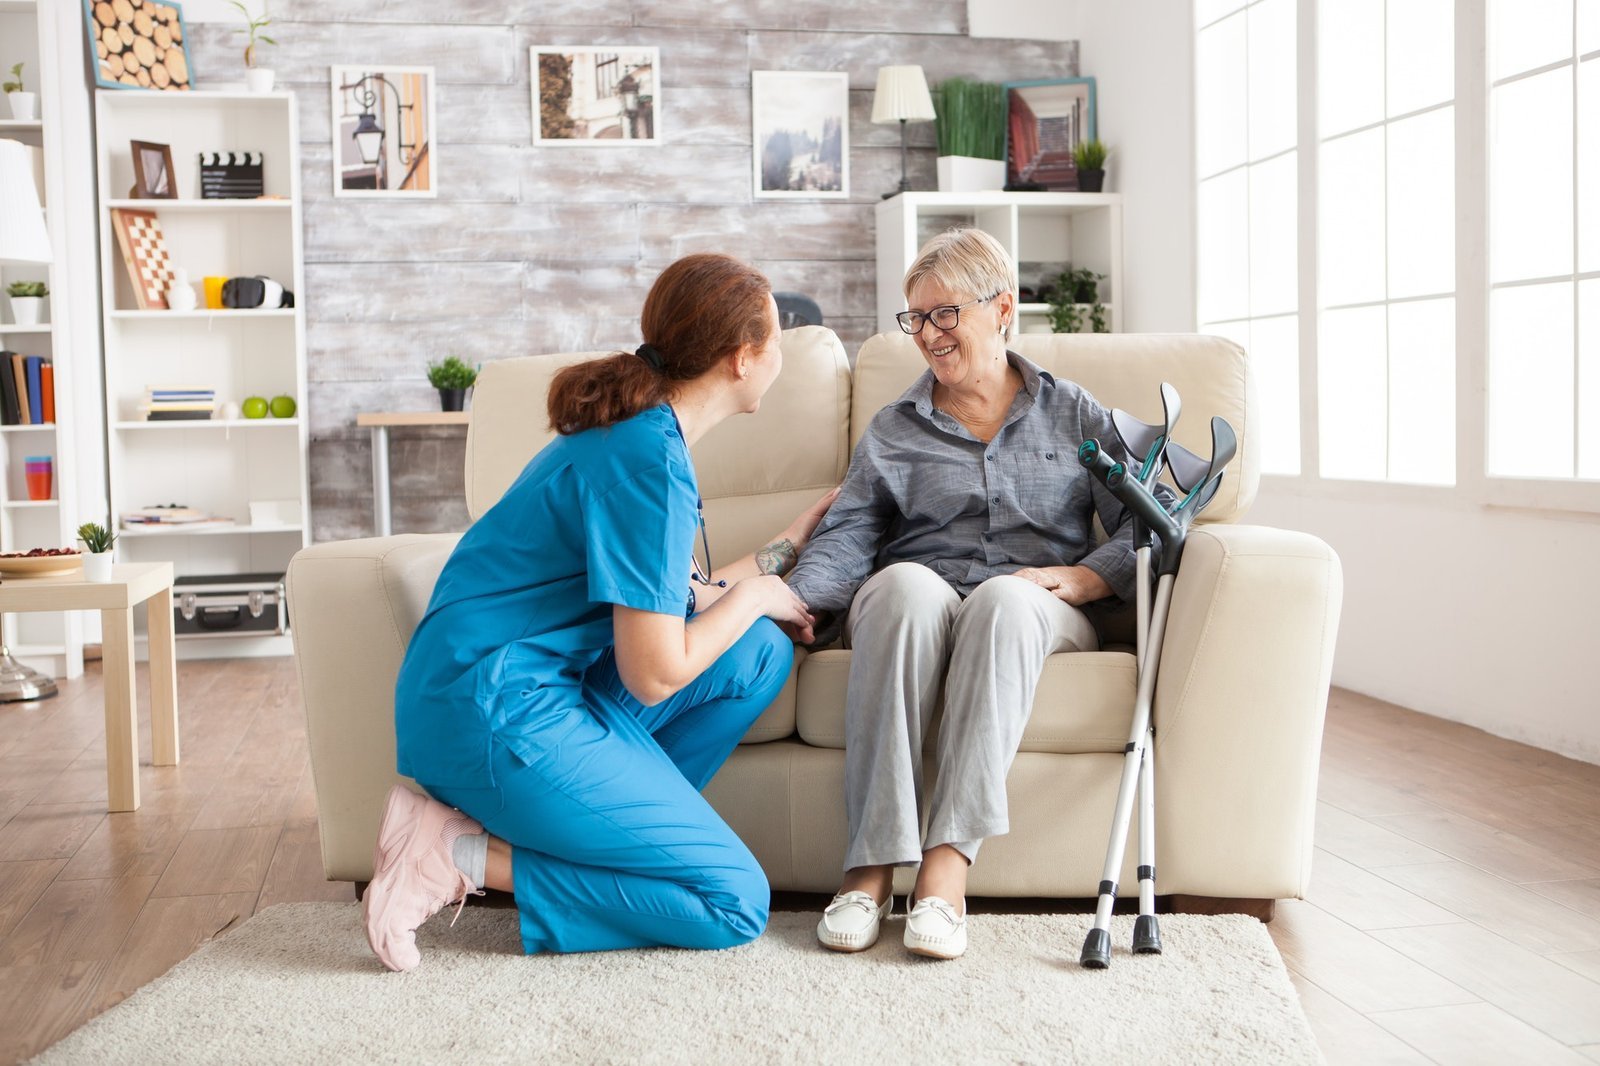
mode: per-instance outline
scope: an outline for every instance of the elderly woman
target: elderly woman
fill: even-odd
[[[906,392],[876,415],[853,455],[846,482],[790,575],[790,585],[814,612],[849,610],[844,635],[853,649],[846,710],[846,799],[849,839],[843,883],[817,926],[818,939],[828,948],[849,953],[871,947],[892,907],[893,868],[920,863],[903,938],[918,955],[956,959],[966,948],[965,887],[983,839],[1009,831],[1005,781],[1026,724],[1045,657],[1056,651],[1096,651],[1099,638],[1081,606],[1108,597],[1131,599],[1136,576],[1130,524],[1121,504],[1077,464],[1074,452],[1085,438],[1116,442],[1108,411],[1076,384],[1056,378],[1005,347],[1005,334],[1017,308],[1017,272],[993,236],[963,228],[938,235],[924,247],[903,281],[909,309],[897,316],[900,327],[914,338],[929,367]],[[924,739],[941,696],[944,709],[925,833],[919,829]],[[1092,524],[1097,514],[1111,539],[1096,547]]]

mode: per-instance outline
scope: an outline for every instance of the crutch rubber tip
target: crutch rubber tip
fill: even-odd
[[[1108,929],[1091,928],[1085,939],[1080,957],[1080,965],[1085,968],[1096,969],[1107,969],[1110,964],[1110,938]]]
[[[1136,920],[1132,943],[1132,949],[1135,954],[1161,954],[1162,948],[1157,917],[1153,915],[1139,915]]]

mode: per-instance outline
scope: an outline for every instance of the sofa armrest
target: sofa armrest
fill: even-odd
[[[314,545],[295,554],[286,576],[294,646],[305,710],[325,874],[329,880],[368,880],[382,802],[390,784],[397,780],[393,700],[396,678],[407,644],[426,607],[437,577],[460,535],[454,534],[408,534]]]
[[[1329,545],[1309,534],[1257,526],[1208,525],[1191,530],[1175,585],[1160,662],[1155,703],[1158,866],[1177,871],[1210,871],[1203,883],[1157,881],[1162,891],[1217,896],[1302,897],[1309,882],[1320,746],[1342,595],[1341,563]]]

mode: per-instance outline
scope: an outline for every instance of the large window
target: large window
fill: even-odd
[[[1442,0],[1304,0],[1279,8],[1275,0],[1196,0],[1198,318],[1200,329],[1233,336],[1251,349],[1265,407],[1264,470],[1319,481],[1387,482],[1407,486],[1459,486],[1487,502],[1600,510],[1600,0],[1493,0],[1465,5]],[[1295,10],[1313,26],[1295,34]]]
[[[1490,210],[1487,471],[1492,476],[1600,479],[1600,4],[1579,0],[1491,0],[1489,7]]]
[[[1318,457],[1321,477],[1450,485],[1455,478],[1455,232],[1453,6],[1448,0],[1342,0],[1320,4],[1317,38],[1318,191]]]
[[[1196,142],[1198,175],[1198,311],[1201,331],[1234,338],[1250,352],[1262,402],[1263,470],[1292,475],[1300,470],[1299,371],[1296,226],[1297,220],[1296,10],[1294,0],[1202,0],[1197,4],[1196,73]]]

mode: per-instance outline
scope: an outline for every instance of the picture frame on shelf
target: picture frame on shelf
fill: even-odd
[[[135,182],[129,194],[130,199],[178,199],[178,193],[170,145],[130,139],[130,146]]]
[[[1079,181],[1073,154],[1079,142],[1097,139],[1095,78],[1075,77],[1003,83],[1002,89],[1006,104],[1006,180],[1008,189],[1035,189],[1047,191],[1078,191]]]
[[[428,67],[340,65],[332,67],[330,81],[334,196],[341,197],[396,198],[433,198],[437,196],[438,164],[436,145],[435,68]]]
[[[194,73],[187,47],[188,35],[180,4],[159,0],[147,0],[137,8],[123,0],[83,0],[89,47],[92,54],[95,83],[100,88],[163,91],[188,91],[194,87]]]
[[[758,199],[846,199],[849,195],[849,85],[847,72],[821,71],[752,71],[753,196]]]
[[[533,145],[543,147],[567,146],[606,147],[658,146],[661,142],[660,54],[656,46],[534,46],[530,47],[530,83]]]

